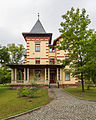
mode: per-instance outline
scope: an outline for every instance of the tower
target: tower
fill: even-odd
[[[37,21],[29,33],[25,33],[25,32],[21,34],[23,35],[25,40],[26,40],[27,48],[25,59],[25,64],[48,64],[49,62],[49,57],[48,59],[49,51],[49,44],[51,44],[52,34],[53,33],[46,33],[45,29],[44,28],[39,19],[39,13],[38,15],[38,19]]]

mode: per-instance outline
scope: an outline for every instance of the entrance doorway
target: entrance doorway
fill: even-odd
[[[56,83],[57,73],[56,69],[50,69],[50,83]]]

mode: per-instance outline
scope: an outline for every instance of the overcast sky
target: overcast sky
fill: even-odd
[[[87,11],[87,15],[88,13],[91,20],[90,28],[96,29],[96,0],[0,0],[0,44],[3,45],[10,44],[8,43],[24,44],[25,47],[25,41],[22,35],[22,32],[29,32],[36,22],[38,17],[37,18],[38,11],[40,14],[40,20],[47,33],[53,33],[53,39],[54,39],[60,35],[59,31],[58,30],[60,27],[60,23],[62,20],[61,16],[66,13],[67,10],[71,9],[71,7],[83,9],[81,8],[85,8]]]

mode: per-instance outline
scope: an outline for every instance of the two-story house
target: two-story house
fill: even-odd
[[[12,71],[11,74],[11,85],[12,87],[29,86],[33,83],[41,84],[45,86],[47,86],[52,83],[59,83],[60,86],[77,86],[78,80],[79,79],[74,78],[67,72],[65,72],[71,69],[67,66],[65,69],[61,64],[57,59],[58,59],[62,60],[68,58],[67,51],[61,50],[59,50],[53,46],[58,45],[59,45],[61,40],[63,40],[63,38],[59,37],[54,40],[53,44],[51,44],[52,40],[52,33],[46,33],[46,32],[39,19],[39,17],[36,23],[33,27],[31,31],[27,33],[26,32],[22,33],[23,36],[26,42],[26,48],[27,48],[24,55],[25,56],[25,60],[23,65],[8,65],[10,66]]]

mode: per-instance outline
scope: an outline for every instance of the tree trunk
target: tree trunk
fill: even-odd
[[[85,92],[84,87],[84,82],[83,77],[83,73],[81,71],[81,76],[82,88],[82,92]]]

